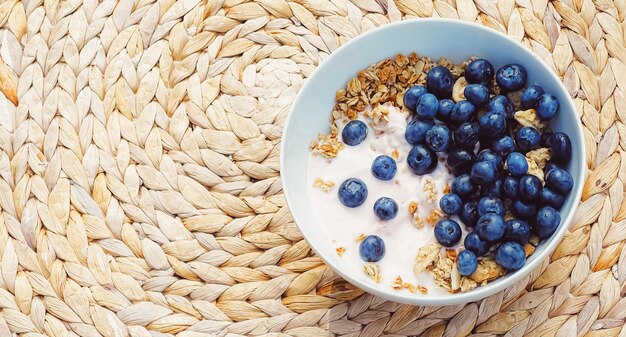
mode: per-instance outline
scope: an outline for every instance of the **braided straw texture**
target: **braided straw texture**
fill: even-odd
[[[467,336],[626,336],[626,201],[623,194],[626,177],[626,69],[625,28],[626,0],[497,0],[217,0],[85,0],[0,0],[0,336],[78,336],[133,337],[260,336]],[[416,17],[446,17],[477,22],[506,33],[530,48],[558,73],[573,97],[584,126],[589,171],[582,201],[568,234],[549,259],[519,284],[477,303],[447,307],[414,307],[385,301],[367,294],[340,279],[311,252],[286,209],[279,176],[279,139],[288,109],[303,81],[328,54],[354,36],[389,22]]]

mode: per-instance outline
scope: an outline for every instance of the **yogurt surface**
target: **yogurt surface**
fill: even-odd
[[[359,119],[369,126],[366,139],[357,146],[345,146],[334,159],[311,154],[308,163],[308,195],[312,208],[321,211],[315,212],[319,226],[333,246],[346,249],[340,258],[352,265],[362,266],[366,263],[359,257],[359,243],[355,240],[361,235],[379,235],[385,242],[386,252],[382,260],[377,263],[381,277],[380,286],[390,286],[399,275],[403,281],[428,288],[428,293],[447,293],[435,284],[433,278],[428,272],[423,272],[416,276],[413,272],[413,268],[417,251],[420,247],[436,242],[433,231],[433,224],[426,222],[429,215],[438,207],[439,201],[454,177],[445,165],[445,158],[441,157],[434,172],[421,176],[414,174],[406,162],[406,157],[412,147],[404,138],[409,114],[393,106],[386,106],[388,123],[375,125],[370,118],[360,115]],[[337,193],[340,183],[353,176],[364,181],[368,189],[368,196],[363,205],[355,208],[348,208],[340,202]],[[382,181],[373,176],[371,169],[372,162],[378,155],[388,155],[396,160],[397,172],[392,180]],[[374,202],[381,197],[391,197],[398,203],[398,212],[396,217],[387,221],[378,220],[373,211]],[[335,185],[326,192],[315,184],[320,178],[325,183],[331,182]],[[339,130],[339,139],[345,123],[338,119],[335,123]],[[418,203],[415,215],[410,213],[409,209],[412,202]],[[423,226],[417,225],[421,219]]]

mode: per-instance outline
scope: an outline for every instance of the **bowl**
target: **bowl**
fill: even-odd
[[[472,23],[445,19],[417,19],[389,24],[363,34],[351,40],[328,56],[305,82],[293,104],[285,125],[282,138],[280,164],[283,187],[286,200],[295,222],[314,252],[342,277],[356,286],[374,295],[393,301],[415,305],[451,305],[479,300],[511,286],[535,269],[555,248],[565,234],[581,195],[585,174],[585,156],[582,126],[570,96],[555,73],[535,55],[521,44],[501,33]],[[443,56],[458,64],[471,56],[483,57],[491,61],[495,69],[509,63],[521,63],[528,71],[528,84],[540,84],[546,91],[555,95],[560,100],[560,111],[551,124],[553,130],[564,131],[570,136],[573,151],[568,170],[574,178],[574,185],[561,209],[561,224],[555,233],[547,240],[540,244],[521,269],[468,292],[463,293],[436,295],[413,294],[407,291],[397,291],[384,284],[376,284],[363,273],[362,266],[351,265],[339,257],[331,243],[317,225],[315,219],[315,210],[310,208],[307,193],[307,163],[309,156],[309,146],[319,133],[329,133],[329,121],[337,90],[345,87],[346,83],[360,70],[383,59],[412,52],[437,59]]]

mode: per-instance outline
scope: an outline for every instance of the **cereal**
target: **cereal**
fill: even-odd
[[[551,159],[551,154],[549,149],[547,148],[540,148],[533,150],[529,151],[526,155],[527,159],[533,160],[537,165],[540,169],[543,169],[548,161]]]
[[[468,83],[465,77],[459,77],[455,83],[454,83],[452,95],[452,99],[456,102],[461,102],[459,101],[465,100],[464,90]]]
[[[391,154],[391,155],[394,159],[398,160],[400,155],[399,154],[398,150],[396,149],[394,149]]]
[[[458,270],[457,265],[456,263],[453,263],[452,268],[450,274],[450,285],[452,292],[456,292],[461,289],[460,288],[461,276]]]
[[[546,125],[538,118],[534,109],[524,110],[515,112],[514,117],[517,122],[522,126],[529,127],[533,127],[539,130],[544,129]]]
[[[427,223],[431,225],[435,225],[437,222],[445,217],[443,212],[438,208],[436,208],[427,216],[426,221]]]
[[[355,239],[356,242],[360,242],[364,240],[366,237],[366,235],[362,233]]]
[[[455,266],[454,262],[450,259],[439,254],[435,260],[434,264],[429,267],[429,269],[434,278],[436,284],[441,287],[447,290],[453,290],[451,282],[452,270]]]
[[[345,252],[346,251],[345,247],[337,247],[336,250],[337,255],[341,257]]]
[[[428,200],[433,203],[436,201],[437,197],[436,187],[433,181],[429,179],[424,179],[424,185],[423,189],[424,193],[428,196]]]
[[[441,247],[438,243],[432,243],[432,244],[425,246],[419,248],[418,251],[413,269],[415,274],[418,275],[432,265],[432,263],[436,260],[440,253]]]
[[[475,289],[478,285],[475,281],[470,278],[466,277],[461,277],[460,284],[460,288],[461,292],[466,292]]]
[[[345,147],[343,143],[338,140],[337,136],[332,134],[329,135],[319,134],[318,139],[311,144],[310,149],[313,154],[319,154],[327,158],[331,159],[336,157],[339,152]],[[333,125],[333,129],[336,133],[336,129]]]
[[[533,254],[535,250],[535,247],[532,245],[528,243],[524,245],[524,249],[526,257],[527,257]]]
[[[505,270],[497,264],[495,260],[490,257],[485,257],[479,261],[477,270],[470,276],[471,279],[479,284],[493,280],[505,274]]]
[[[528,164],[528,167],[527,174],[535,175],[543,184],[544,182],[544,174],[542,169],[535,160],[527,156],[526,155],[526,160]]]
[[[328,192],[335,186],[334,182],[330,181],[324,181],[323,179],[319,178],[317,178],[314,183],[314,187],[318,187],[323,190],[321,191]]]
[[[364,272],[377,283],[380,283],[381,279],[381,278],[378,266],[372,263],[366,263],[364,266]]]

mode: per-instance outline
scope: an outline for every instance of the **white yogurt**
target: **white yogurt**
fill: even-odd
[[[413,173],[406,162],[406,157],[412,147],[404,138],[408,114],[394,107],[389,105],[388,123],[383,127],[373,128],[368,117],[360,117],[368,126],[368,137],[358,146],[345,146],[334,159],[330,160],[320,155],[311,155],[308,162],[308,194],[312,209],[323,210],[316,213],[318,224],[335,247],[345,247],[345,252],[341,258],[353,265],[365,265],[358,252],[359,243],[354,240],[361,234],[379,236],[385,241],[386,252],[384,258],[377,263],[382,277],[380,287],[389,287],[399,275],[404,281],[426,287],[430,293],[446,293],[435,285],[432,276],[426,271],[417,276],[412,272],[417,251],[420,247],[436,242],[432,226],[425,221],[429,214],[437,207],[446,185],[451,183],[453,176],[441,158],[434,172],[420,177]],[[352,176],[364,181],[368,189],[368,196],[364,204],[356,208],[348,208],[339,201],[337,191],[341,183]],[[376,157],[383,154],[391,156],[395,149],[398,153],[396,175],[391,181],[383,181],[375,178],[371,172],[371,164]],[[391,197],[396,201],[399,207],[397,217],[387,221],[378,220],[373,211],[373,203],[382,196]],[[409,205],[413,200],[418,203],[418,214],[424,221],[424,227],[418,228],[414,225],[413,217],[409,212]],[[437,194],[433,202],[424,191],[424,185],[428,179],[434,183]],[[326,192],[318,187],[314,187],[314,183],[317,178],[335,183],[333,188]],[[340,136],[344,123],[338,120],[336,123]]]

